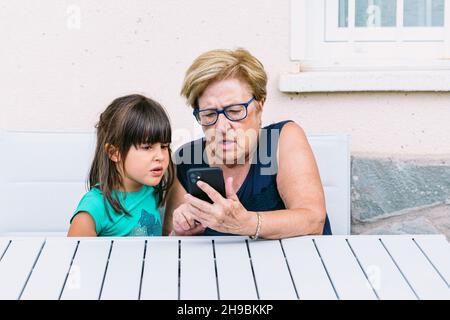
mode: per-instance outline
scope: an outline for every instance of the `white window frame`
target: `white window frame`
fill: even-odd
[[[355,9],[356,0],[348,0],[349,11],[348,16],[348,26],[344,28],[338,28],[338,17],[337,13],[339,8],[339,0],[325,0],[325,37],[324,42],[350,42],[348,41],[363,42],[377,41],[384,42],[402,42],[406,41],[419,42],[445,42],[445,27],[403,27],[403,20],[404,0],[397,0],[396,15],[396,20],[397,26],[393,27],[354,27]]]
[[[386,32],[392,31],[392,28],[366,28],[359,34],[354,32],[352,37],[343,38],[345,30],[328,30],[328,35],[324,15],[327,1],[333,1],[336,9],[337,0],[291,0],[291,28],[290,36],[291,44],[290,57],[294,64],[292,72],[288,74],[283,74],[280,78],[279,87],[282,92],[318,92],[349,91],[450,91],[450,0],[445,0],[445,28],[433,27],[428,28],[413,27],[424,41],[417,41],[406,28],[398,28],[394,34],[395,38],[387,38]],[[398,14],[403,11],[402,2],[398,10]],[[364,37],[372,41],[361,41],[360,37]],[[353,13],[349,11],[349,27],[351,24],[350,17]],[[396,25],[403,25],[402,18]],[[340,35],[335,31],[343,31]]]
[[[450,0],[446,0],[445,27],[434,27],[424,28],[420,27],[350,28],[355,13],[349,12],[349,28],[331,28],[330,23],[326,23],[324,16],[326,10],[337,10],[338,0],[291,0],[291,60],[300,62],[300,66],[305,70],[323,70],[327,67],[331,70],[342,69],[347,67],[351,70],[360,69],[376,69],[383,68],[423,70],[428,67],[433,70],[450,67]],[[401,0],[396,13],[400,19],[397,25],[402,25],[403,0]],[[329,16],[337,18],[336,11]],[[349,9],[352,10],[350,4],[356,0],[349,0]],[[413,38],[418,36],[423,42]]]

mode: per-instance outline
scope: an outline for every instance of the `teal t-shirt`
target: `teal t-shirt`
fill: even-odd
[[[125,214],[117,214],[109,203],[107,202],[109,212],[112,219],[109,218],[105,208],[105,204],[103,194],[99,188],[93,188],[82,197],[70,221],[71,222],[77,213],[84,211],[89,213],[95,221],[96,227],[96,232],[98,236],[162,236],[162,226],[161,219],[157,204],[157,200],[154,188],[149,186],[143,185],[141,189],[135,192],[127,192],[113,191],[113,198],[117,194],[123,207],[128,211],[129,215]]]

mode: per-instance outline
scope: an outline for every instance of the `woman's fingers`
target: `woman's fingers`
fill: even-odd
[[[225,186],[227,199],[239,200],[234,189],[233,184],[233,177],[230,177],[226,179]]]
[[[190,231],[190,235],[197,235],[203,233],[206,228],[206,227],[201,224],[198,224],[195,228]]]
[[[197,183],[198,187],[205,192],[214,203],[222,204],[225,199],[222,197],[223,196],[208,184],[206,182],[198,180]]]
[[[189,194],[186,194],[185,196],[185,200],[192,206],[196,208],[205,212],[212,212],[213,210],[213,205],[207,202],[197,198]]]
[[[183,230],[189,230],[191,227],[187,221],[187,220],[181,212],[175,212],[174,215],[174,219],[173,217],[174,224],[176,224]]]
[[[181,225],[176,221],[173,222],[173,227],[176,234],[179,234],[184,232],[185,231]]]
[[[206,227],[200,224],[196,225],[193,229],[185,230],[179,223],[174,221],[174,225],[173,223],[175,234],[181,236],[190,236],[197,235],[203,233]]]
[[[194,218],[187,212],[186,211],[187,206],[183,205],[174,211],[173,219],[174,223],[178,223],[179,227],[186,231],[194,228],[195,226]]]
[[[174,211],[173,220],[174,227],[176,234],[181,235],[189,236],[190,235],[196,235],[204,231],[208,222],[208,216],[199,210],[187,203],[182,205]],[[201,223],[196,223],[195,219],[196,220]]]
[[[183,217],[182,224],[185,228],[185,230],[187,230],[191,229],[195,227],[195,222],[193,218],[189,218],[184,214],[182,214],[182,219]]]
[[[193,214],[195,219],[199,221],[202,225],[207,226],[211,225],[211,222],[212,224],[214,220],[214,216],[211,213],[200,210],[194,206],[193,205],[189,205],[189,210],[191,214]]]

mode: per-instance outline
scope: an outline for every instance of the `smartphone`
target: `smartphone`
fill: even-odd
[[[200,199],[208,202],[213,203],[209,196],[197,186],[197,181],[201,180],[201,181],[205,182],[213,188],[218,192],[225,198],[226,196],[224,179],[223,172],[221,168],[211,167],[213,168],[207,167],[209,168],[192,168],[187,171],[188,193]]]

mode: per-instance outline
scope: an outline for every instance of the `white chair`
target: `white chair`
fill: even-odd
[[[0,210],[0,233],[11,233],[37,235],[41,233],[48,234],[55,232],[66,233],[72,213],[81,197],[86,191],[86,181],[95,146],[95,137],[93,133],[32,132],[7,131],[0,134],[0,148],[2,152],[0,159],[0,202],[2,206]]]
[[[327,212],[329,218],[333,235],[349,235],[351,231],[350,223],[351,219],[350,184],[350,176],[351,172],[350,165],[350,151],[349,147],[350,137],[347,135],[311,135],[307,137],[311,146],[317,162],[325,194]]]
[[[95,135],[91,132],[86,133],[56,132],[31,132],[8,131],[0,133],[0,149],[2,153],[0,160],[0,234],[11,233],[19,235],[61,235],[66,233],[69,226],[69,221],[81,197],[86,191],[86,181],[95,146]],[[350,170],[348,136],[324,135],[308,137],[316,157],[325,190],[327,207],[333,234],[350,234]]]

